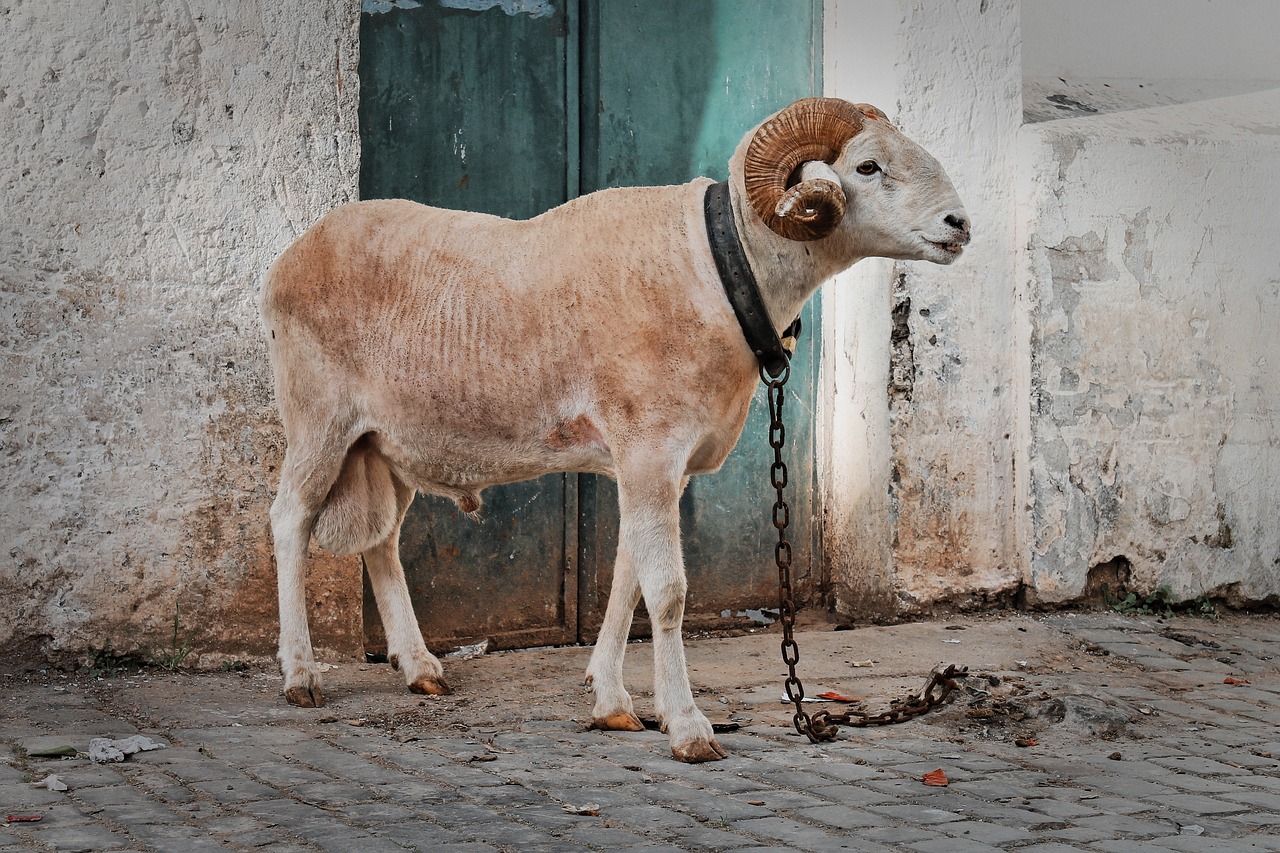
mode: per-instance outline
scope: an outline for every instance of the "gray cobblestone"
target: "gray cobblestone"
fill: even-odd
[[[1054,643],[1057,654],[1092,636],[1114,649],[1102,668],[1036,674],[1033,667],[1007,674],[1027,695],[1078,693],[1155,712],[1134,716],[1129,732],[1105,742],[1031,718],[984,730],[967,722],[960,704],[904,726],[844,733],[834,742],[812,745],[782,725],[754,724],[720,739],[733,756],[711,765],[683,765],[671,760],[665,735],[590,731],[566,719],[483,724],[465,731],[430,723],[430,714],[449,705],[429,705],[408,743],[401,723],[381,729],[370,710],[350,711],[354,698],[339,698],[330,723],[262,696],[238,696],[234,727],[225,713],[202,716],[198,709],[165,710],[166,729],[143,732],[172,742],[169,749],[139,755],[122,765],[98,766],[79,760],[0,761],[0,808],[41,813],[41,824],[15,825],[0,833],[0,851],[58,848],[93,851],[267,849],[274,853],[449,851],[492,853],[555,851],[803,851],[1090,853],[1165,851],[1280,851],[1280,759],[1280,739],[1275,734],[1278,663],[1258,658],[1276,624],[1197,623],[1177,630],[1221,644],[1207,659],[1230,656],[1232,664],[1204,663],[1200,648],[1162,637],[1153,623],[1101,614],[1043,618],[1072,639]],[[0,760],[7,757],[5,742],[48,735],[86,745],[88,732],[124,734],[136,728],[88,695],[43,697],[48,687],[7,688],[0,701],[7,728],[0,740]],[[66,794],[31,787],[27,780],[55,771],[72,787]],[[1027,725],[1041,726],[1040,746],[1019,750],[1010,742]],[[951,780],[945,788],[925,787],[919,776],[941,767]],[[599,815],[567,815],[560,806],[599,803]],[[1222,684],[1222,672],[1242,673],[1255,684],[1237,687]],[[339,721],[358,715],[371,721],[358,728]],[[1181,835],[1181,826],[1201,826],[1202,835]],[[1141,673],[1138,660],[1166,669]]]

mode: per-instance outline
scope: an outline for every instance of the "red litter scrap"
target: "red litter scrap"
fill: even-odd
[[[10,823],[31,822],[38,822],[42,820],[43,815],[6,815],[6,822]]]
[[[922,778],[923,784],[927,786],[940,787],[945,787],[950,783],[942,768],[931,772],[925,773]]]
[[[1232,677],[1225,678],[1223,683],[1229,685],[1247,685],[1252,683],[1247,679],[1238,678]]]
[[[853,703],[857,701],[856,699],[839,693],[835,691],[827,691],[816,695],[816,698],[831,701],[847,703]]]

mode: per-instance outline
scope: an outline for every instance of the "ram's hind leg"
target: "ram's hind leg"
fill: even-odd
[[[414,496],[414,491],[391,474],[397,511],[395,527],[383,541],[364,551],[363,555],[388,643],[388,657],[393,666],[402,672],[411,693],[442,695],[453,692],[443,677],[443,668],[439,660],[427,650],[412,605],[398,551],[399,534],[404,515]]]
[[[285,697],[290,704],[305,707],[317,707],[324,704],[320,675],[314,657],[307,620],[305,580],[308,549],[311,533],[331,485],[337,478],[343,462],[345,438],[317,436],[292,437],[286,450],[279,487],[271,509],[271,521],[277,570],[280,629],[278,656],[284,678]]]

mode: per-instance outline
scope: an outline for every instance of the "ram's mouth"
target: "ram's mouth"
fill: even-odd
[[[964,251],[964,247],[961,243],[949,242],[951,243],[927,240],[928,243],[942,251],[954,256],[958,256]]]
[[[964,250],[964,243],[952,241],[935,241],[921,236],[921,240],[926,248],[922,247],[921,258],[942,265],[949,265],[961,256]]]

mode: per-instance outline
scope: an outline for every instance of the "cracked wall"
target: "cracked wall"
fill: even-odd
[[[1075,599],[1087,589],[1091,568],[1101,572],[1122,559],[1132,588],[1145,594],[1167,585],[1180,601],[1207,594],[1242,603],[1280,595],[1280,529],[1273,520],[1280,498],[1280,341],[1274,333],[1280,310],[1280,280],[1269,235],[1280,231],[1280,210],[1273,201],[1280,182],[1280,90],[1214,100],[1027,126],[1022,131],[1018,171],[1029,354],[1026,494],[1030,509],[1029,582],[1034,596],[1049,602]]]
[[[201,651],[270,653],[277,626],[267,513],[283,442],[273,403],[257,309],[257,279],[274,254],[328,207],[355,197],[359,154],[356,118],[357,2],[128,4],[85,1],[72,18],[59,6],[18,0],[0,7],[0,31],[7,46],[0,81],[0,124],[6,128],[0,182],[5,213],[0,253],[2,375],[6,390],[0,409],[6,480],[0,511],[5,548],[0,566],[0,646],[53,654],[111,643],[119,651],[165,643],[177,613],[182,633]],[[313,569],[317,640],[324,646],[352,648],[359,642],[359,567],[349,559],[321,561]]]
[[[958,4],[923,4],[906,0],[826,4],[824,88],[827,94],[876,104],[945,166],[974,223],[974,240],[958,263],[944,267],[922,262],[863,261],[825,287],[819,460],[826,515],[824,542],[838,612],[875,616],[928,612],[935,605],[965,605],[1010,599],[1023,574],[1016,536],[1014,346],[1014,192],[1011,179],[1021,114],[1019,0],[995,0]]]

